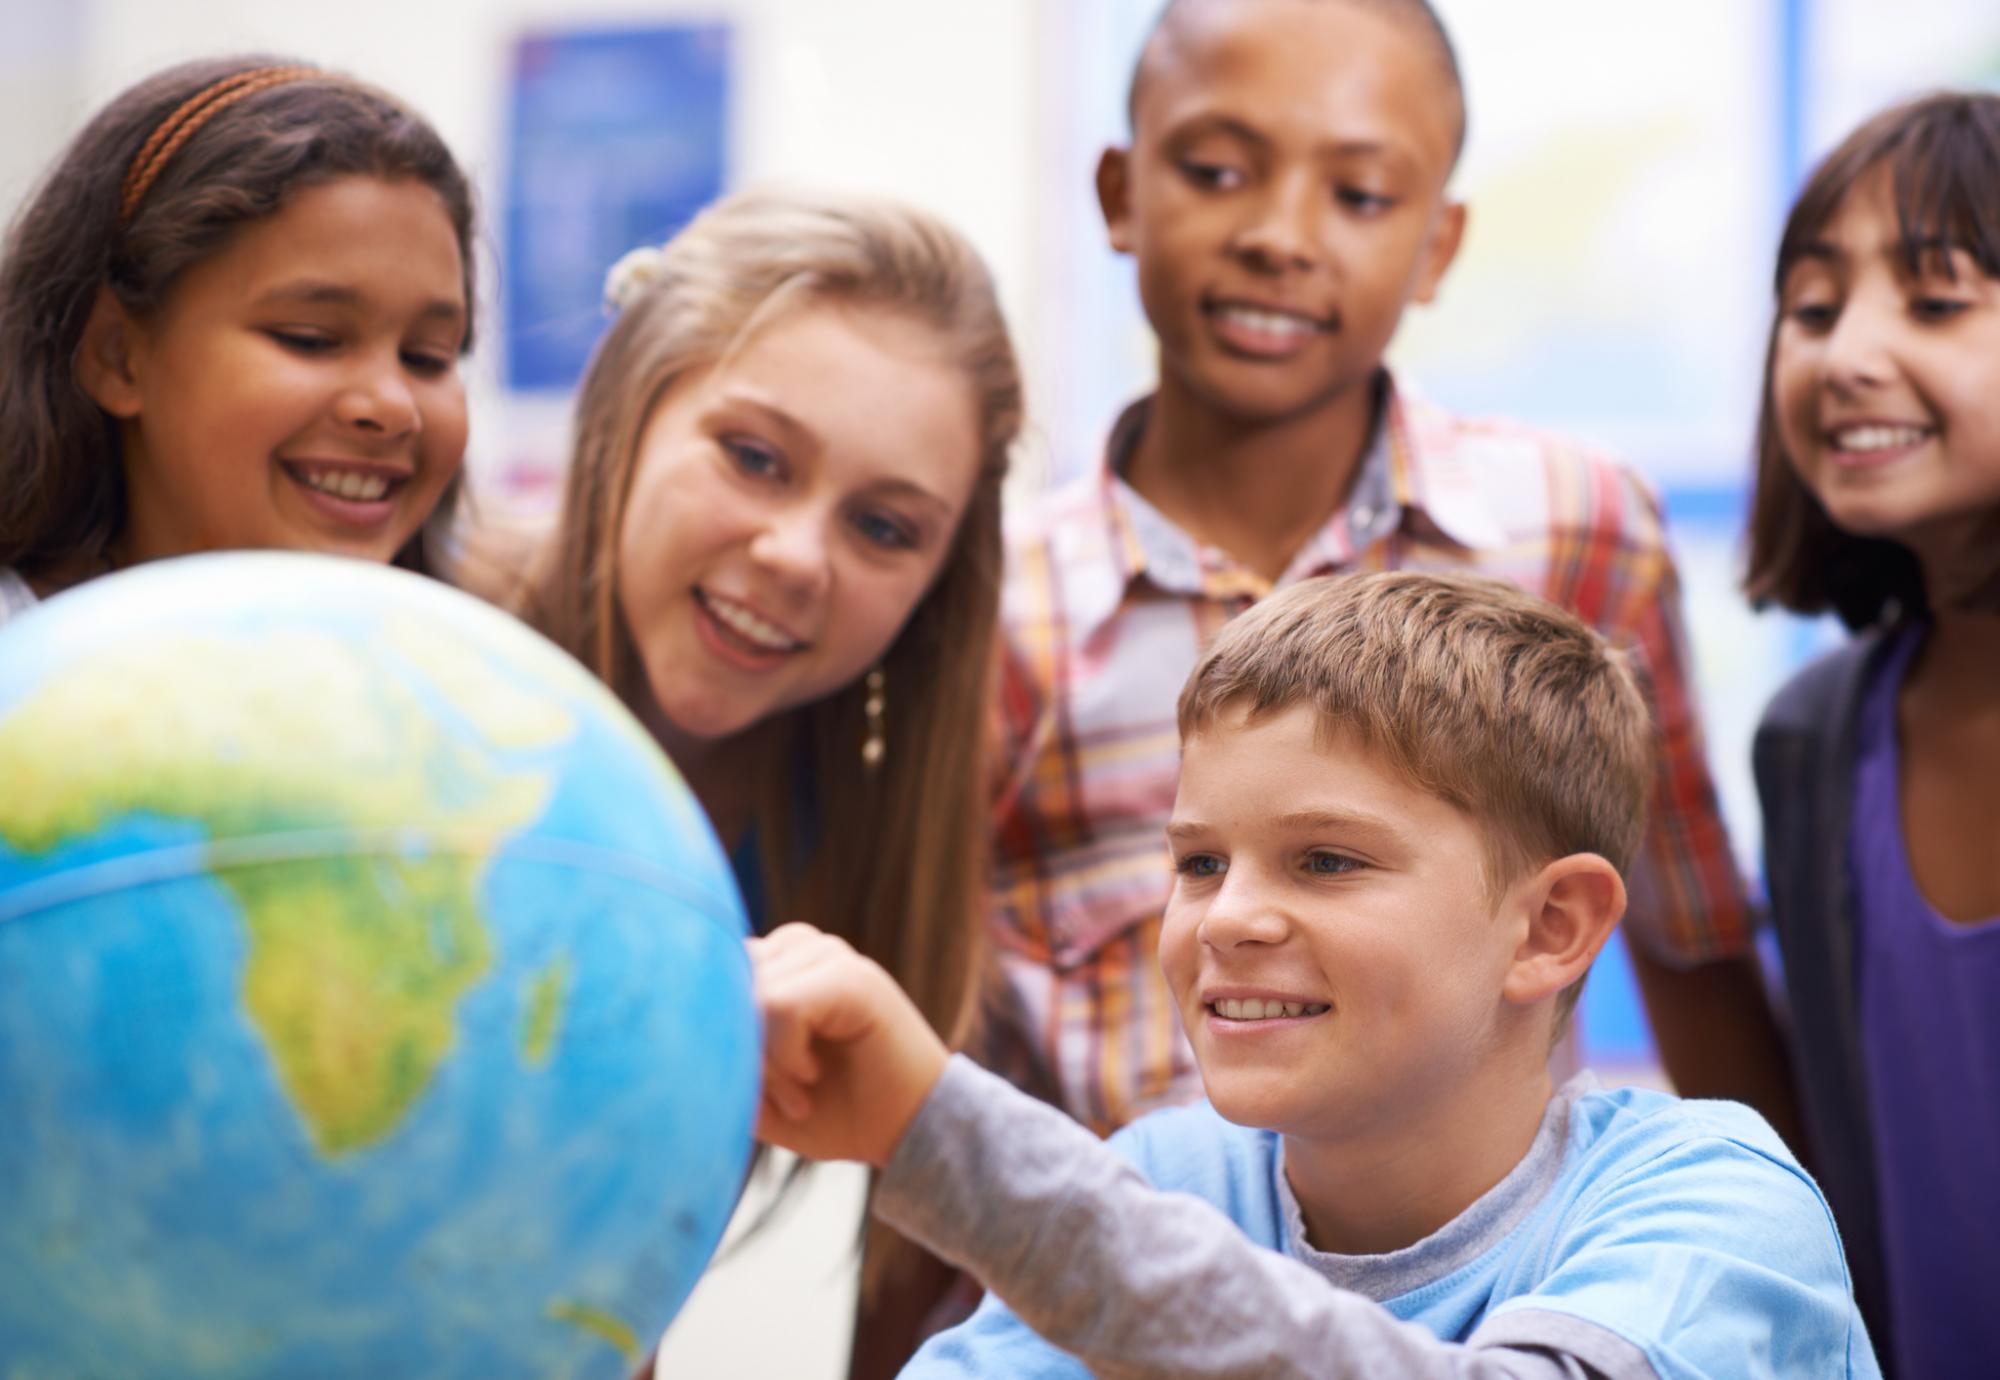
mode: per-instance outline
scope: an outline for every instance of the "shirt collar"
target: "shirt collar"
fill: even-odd
[[[1350,566],[1358,554],[1395,533],[1414,511],[1446,538],[1471,549],[1503,545],[1506,535],[1489,510],[1488,495],[1473,454],[1457,443],[1456,418],[1417,396],[1385,369],[1380,376],[1383,399],[1378,422],[1345,503],[1305,542],[1278,586]],[[1205,550],[1126,482],[1122,473],[1151,417],[1151,394],[1128,404],[1111,429],[1097,486],[1098,505],[1113,568],[1113,579],[1096,581],[1071,604],[1080,629],[1090,632],[1114,615],[1134,581],[1143,578],[1167,593],[1221,598],[1236,594],[1257,599],[1273,587],[1259,576]]]

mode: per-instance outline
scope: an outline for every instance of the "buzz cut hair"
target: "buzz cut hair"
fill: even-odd
[[[1468,117],[1463,77],[1456,49],[1445,25],[1429,0],[1318,0],[1322,3],[1339,3],[1376,12],[1410,27],[1432,51],[1454,109],[1456,136],[1453,152],[1454,161],[1463,151],[1467,133]],[[1198,0],[1166,0],[1148,29],[1131,72],[1126,103],[1128,129],[1136,130],[1138,106],[1144,81],[1158,42],[1175,14]]]

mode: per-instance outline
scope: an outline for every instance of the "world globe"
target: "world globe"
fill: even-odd
[[[749,1160],[761,1041],[742,942],[747,923],[725,857],[697,804],[645,732],[581,666],[500,612],[420,576],[331,557],[248,553],[192,557],[112,575],[63,593],[0,631],[0,1377],[620,1376],[628,1373],[685,1299],[722,1233]]]

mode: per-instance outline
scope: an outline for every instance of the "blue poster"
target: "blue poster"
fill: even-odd
[[[605,325],[601,302],[605,271],[629,249],[668,237],[723,189],[726,167],[729,85],[729,30],[723,24],[530,33],[515,44],[504,218],[505,383],[516,391],[571,389]]]

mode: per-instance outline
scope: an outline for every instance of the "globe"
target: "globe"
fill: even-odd
[[[0,630],[0,1374],[8,1377],[333,1375],[624,1376],[671,1319],[718,1242],[749,1162],[760,1050],[739,895],[704,814],[648,736],[580,665],[500,612],[421,576],[334,558],[243,552],[164,562],[101,578],[53,599]]]

